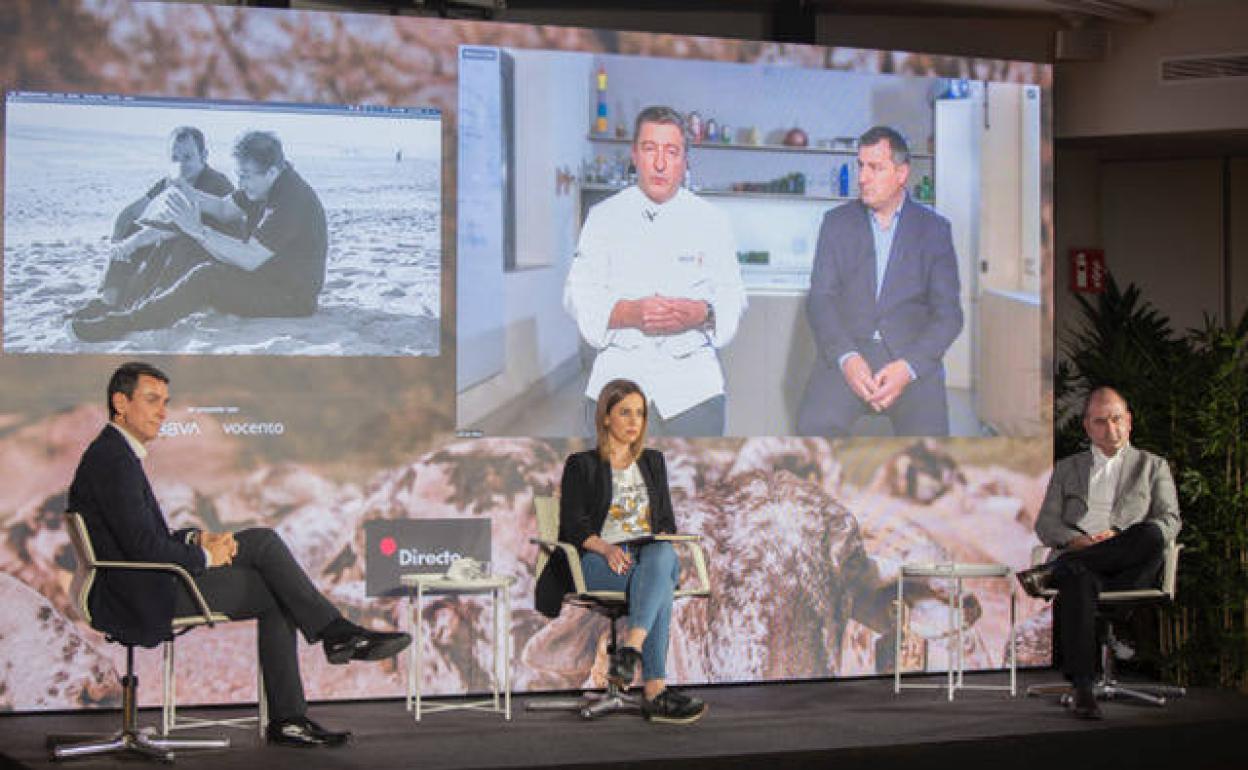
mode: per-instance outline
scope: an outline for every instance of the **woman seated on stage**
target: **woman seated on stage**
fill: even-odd
[[[664,685],[673,595],[679,576],[679,563],[670,542],[652,540],[653,535],[676,532],[663,454],[644,447],[647,422],[647,402],[638,384],[618,378],[602,387],[596,409],[597,448],[568,456],[563,473],[560,503],[560,541],[579,544],[584,577],[588,590],[625,591],[628,598],[628,629],[610,663],[608,677],[623,689],[631,685],[640,666],[644,684],[643,716],[653,722],[688,723],[698,720],[706,711],[706,703]],[[539,594],[563,596],[572,586],[539,586]],[[542,578],[564,574],[564,570],[546,570]]]

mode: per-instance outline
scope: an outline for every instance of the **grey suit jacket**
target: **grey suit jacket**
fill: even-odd
[[[1160,528],[1167,542],[1173,542],[1181,527],[1180,515],[1176,490],[1168,463],[1161,457],[1128,445],[1124,450],[1123,463],[1111,513],[1111,527],[1124,529],[1141,521],[1151,521]],[[1080,534],[1096,534],[1079,531],[1080,524],[1087,515],[1090,473],[1093,462],[1091,450],[1086,450],[1060,460],[1055,466],[1035,526],[1037,537],[1047,546],[1058,549]]]

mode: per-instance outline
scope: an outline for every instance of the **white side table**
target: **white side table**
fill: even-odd
[[[420,721],[422,714],[422,650],[424,645],[422,608],[425,594],[489,593],[493,605],[493,660],[492,695],[490,699],[458,703],[427,704],[423,706],[423,711],[432,712],[461,709],[470,709],[502,713],[508,721],[511,717],[511,614],[509,590],[517,578],[509,576],[488,576],[476,579],[453,581],[440,574],[414,574],[401,576],[400,583],[407,588],[415,588],[414,596],[410,591],[408,597],[407,630],[414,636],[408,651],[407,710],[413,711],[415,720]]]
[[[904,564],[897,581],[894,692],[899,693],[903,689],[947,689],[948,699],[953,700],[955,691],[962,689],[995,690],[1008,690],[1011,696],[1017,695],[1017,654],[1015,632],[1016,606],[1016,589],[1012,570],[1005,564],[947,563]],[[917,683],[901,684],[901,658],[904,610],[904,584],[908,578],[935,578],[952,580],[954,585],[949,597],[949,631],[955,640],[948,667],[946,684]],[[970,685],[964,683],[963,639],[965,630],[962,583],[966,579],[980,579],[985,578],[1006,579],[1010,588],[1009,627],[1009,685]]]

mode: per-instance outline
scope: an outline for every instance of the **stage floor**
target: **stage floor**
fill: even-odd
[[[786,768],[791,767],[948,767],[1059,768],[1069,770],[1086,767],[1167,768],[1248,768],[1248,696],[1199,688],[1161,708],[1116,702],[1104,704],[1106,719],[1093,723],[1074,719],[1052,700],[965,690],[950,704],[942,691],[906,691],[894,696],[891,678],[848,681],[713,687],[693,690],[711,705],[706,718],[691,726],[650,725],[637,716],[622,714],[589,723],[572,714],[524,711],[530,696],[515,698],[511,723],[497,715],[465,711],[428,714],[417,724],[399,701],[372,701],[313,705],[309,715],[327,726],[354,730],[354,743],[339,749],[296,750],[265,747],[251,730],[188,731],[230,735],[231,749],[180,755],[179,765],[207,770],[244,767],[299,770],[326,768],[397,768],[666,767]],[[105,732],[115,729],[116,713],[0,715],[0,767],[48,767],[45,735]],[[64,763],[91,768],[138,765],[109,759],[82,759]],[[1019,684],[1054,681],[1051,671],[1021,674]],[[1001,682],[1002,674],[968,676],[969,681]],[[140,723],[155,724],[159,712],[144,710]],[[247,713],[238,709],[203,709],[215,715]]]

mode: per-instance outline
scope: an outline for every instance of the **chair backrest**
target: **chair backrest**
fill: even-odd
[[[70,590],[70,597],[85,620],[90,624],[92,620],[89,605],[89,596],[95,578],[97,561],[84,519],[80,514],[70,512],[66,514],[68,532],[75,555],[76,564]]]
[[[541,540],[552,541],[557,540],[559,529],[559,509],[558,500],[552,496],[534,496],[534,506],[536,517],[538,536]],[[550,555],[545,548],[539,548],[536,566],[536,574],[539,578],[545,567]]]

